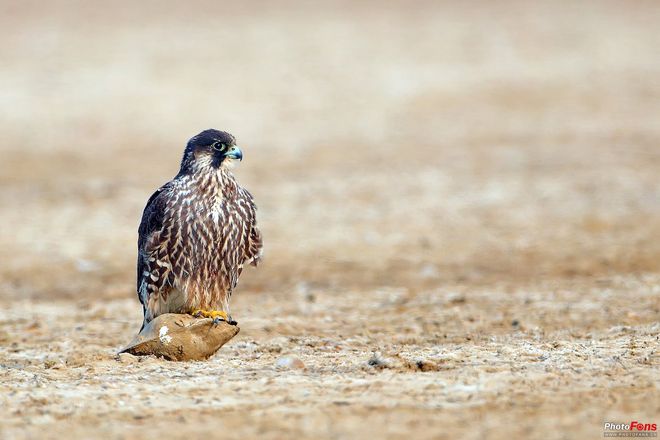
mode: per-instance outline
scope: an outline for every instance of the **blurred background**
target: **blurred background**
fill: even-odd
[[[593,335],[618,325],[641,326],[657,324],[660,250],[660,4],[656,1],[532,2],[357,1],[315,2],[13,1],[0,1],[0,295],[12,333],[21,334],[30,323],[18,320],[25,308],[37,313],[96,313],[124,327],[100,345],[110,353],[139,328],[140,309],[135,292],[136,233],[144,204],[153,191],[176,174],[185,142],[203,129],[216,128],[234,133],[246,156],[235,174],[256,198],[266,248],[263,266],[243,273],[233,312],[245,326],[241,336],[261,341],[282,334],[319,338],[367,333],[360,349],[367,353],[386,336],[393,342],[402,332],[418,337],[419,350],[453,341],[463,344],[522,328]],[[549,412],[570,411],[560,400]],[[74,349],[66,347],[60,352],[64,360]],[[610,402],[600,395],[594,405]]]
[[[278,2],[115,2],[108,4],[73,2],[1,2],[0,149],[1,289],[5,297],[129,296],[133,293],[136,228],[148,195],[175,174],[186,140],[209,126],[233,133],[246,152],[237,177],[257,198],[266,243],[264,268],[243,277],[242,290],[266,289],[274,283],[292,285],[302,281],[327,286],[405,284],[417,279],[425,282],[510,280],[656,270],[660,249],[660,64],[659,6],[654,2],[471,2],[461,5],[445,2]]]

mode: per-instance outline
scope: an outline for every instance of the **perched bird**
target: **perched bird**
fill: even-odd
[[[158,189],[147,202],[138,231],[137,292],[144,311],[143,327],[161,313],[186,313],[235,323],[229,314],[229,300],[245,264],[257,265],[262,255],[262,237],[256,222],[256,207],[252,195],[239,185],[230,171],[236,161],[241,161],[243,156],[231,134],[209,128],[189,140],[184,152],[179,173],[170,181]]]

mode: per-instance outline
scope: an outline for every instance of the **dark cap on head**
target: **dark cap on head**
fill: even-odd
[[[214,129],[208,129],[203,131],[189,140],[185,149],[181,163],[180,174],[188,174],[197,169],[195,165],[199,153],[211,155],[212,159],[211,165],[215,168],[217,168],[228,159],[235,159],[242,160],[242,152],[236,145],[236,139],[230,133]]]
[[[221,131],[214,129],[207,129],[192,138],[188,141],[187,147],[190,148],[209,146],[216,142],[230,146],[235,145],[236,140],[235,140],[234,136],[227,132]]]

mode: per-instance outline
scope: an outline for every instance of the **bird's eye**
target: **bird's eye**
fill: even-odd
[[[222,151],[226,148],[225,144],[218,142],[216,142],[212,144],[212,148],[219,151]]]

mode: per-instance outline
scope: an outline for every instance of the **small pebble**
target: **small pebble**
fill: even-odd
[[[298,358],[294,356],[283,356],[278,358],[276,362],[276,367],[282,369],[304,369],[305,367],[304,363]]]
[[[51,369],[55,367],[56,367],[57,363],[55,360],[50,359],[46,359],[44,362],[44,367],[47,369]]]
[[[389,368],[390,367],[390,363],[388,360],[384,359],[380,353],[376,352],[377,353],[373,353],[372,357],[367,362],[369,366],[379,369]]]
[[[139,358],[128,353],[118,353],[115,358],[118,362],[126,364],[130,364],[139,362]]]

